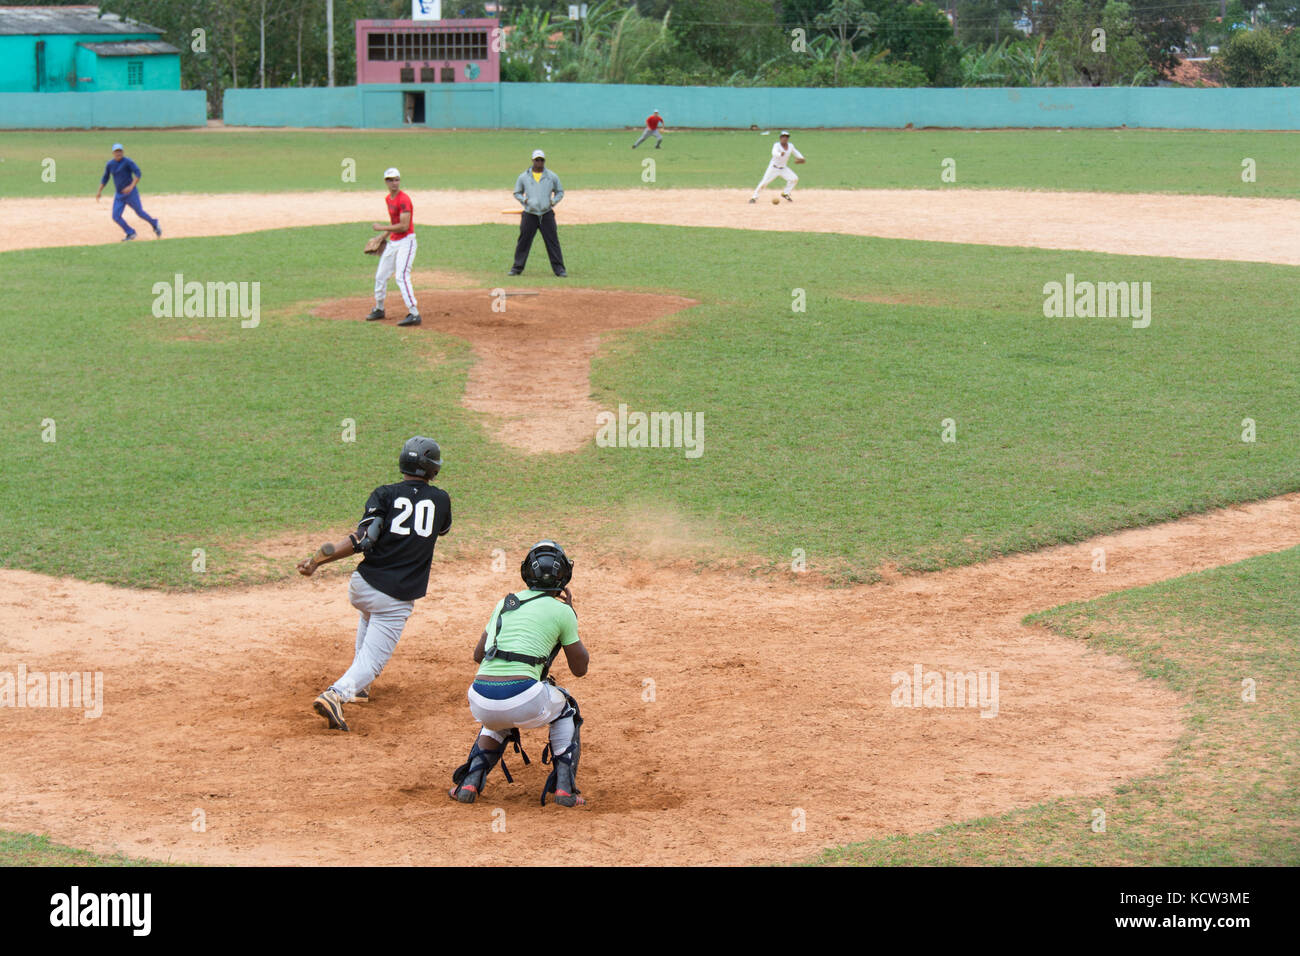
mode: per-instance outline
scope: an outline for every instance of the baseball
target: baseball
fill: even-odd
[[[773,196],[771,200],[773,205],[779,205],[780,200],[779,196]]]

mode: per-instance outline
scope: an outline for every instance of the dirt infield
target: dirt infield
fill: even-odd
[[[448,289],[442,281],[435,296],[425,297],[419,330],[434,329],[467,339],[473,345],[476,362],[470,372],[462,405],[488,415],[497,423],[492,433],[497,440],[530,453],[576,451],[592,440],[600,407],[590,399],[590,365],[605,331],[639,325],[697,304],[694,300],[673,296],[568,288],[559,293],[522,290]],[[375,305],[369,296],[322,303],[309,311],[318,317],[361,320]],[[384,324],[394,324],[405,312],[399,307]]]
[[[747,191],[710,189],[589,190],[573,188],[556,212],[561,224],[627,222],[765,230],[827,232],[896,238],[1192,258],[1255,261],[1300,265],[1300,201],[1175,195],[981,190],[797,190],[795,203],[749,205]],[[358,247],[373,234],[367,224],[382,215],[382,190],[369,193],[344,192],[144,196],[145,207],[161,221],[167,238],[236,234],[282,227],[289,207],[293,223],[303,226],[357,222]],[[121,231],[110,221],[108,204],[88,198],[0,199],[0,222],[14,224],[0,233],[0,250],[118,242]],[[514,222],[500,212],[515,203],[506,191],[411,191],[419,226]],[[58,229],[20,229],[16,223],[59,222]],[[571,270],[580,275],[581,263],[570,263]]]
[[[590,677],[569,683],[586,715],[581,782],[593,805],[583,811],[539,806],[541,737],[528,733],[533,767],[512,759],[513,786],[494,772],[483,800],[470,808],[450,802],[443,791],[475,734],[463,695],[474,670],[469,655],[493,597],[512,583],[483,564],[440,565],[438,579],[456,585],[421,602],[371,704],[347,708],[355,733],[328,732],[310,701],[348,663],[354,626],[342,572],[251,590],[182,594],[132,591],[14,571],[0,572],[0,662],[34,671],[103,671],[103,716],[92,720],[72,710],[8,709],[5,714],[6,759],[0,766],[0,827],[47,833],[57,841],[160,858],[215,863],[469,863],[702,864],[797,860],[828,844],[920,829],[1071,794],[1098,792],[1160,765],[1180,731],[1180,700],[1162,684],[1141,680],[1125,662],[1018,623],[1024,613],[1300,544],[1300,494],[982,565],[834,593],[791,577],[787,582],[584,559],[576,596],[593,662]],[[977,709],[912,709],[890,706],[891,673],[925,670],[996,670],[1000,675],[997,717],[984,720]],[[1090,571],[1093,547],[1106,548],[1108,573]],[[791,828],[798,809],[806,813],[806,832]]]

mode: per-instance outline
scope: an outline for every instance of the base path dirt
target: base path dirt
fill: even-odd
[[[593,805],[579,811],[537,804],[544,778],[540,732],[525,733],[532,767],[511,754],[512,786],[495,770],[479,803],[456,805],[444,793],[477,732],[466,705],[472,648],[493,602],[516,582],[483,563],[436,563],[435,590],[418,607],[371,703],[346,707],[353,733],[330,732],[310,703],[349,663],[354,627],[343,568],[256,589],[186,594],[134,591],[17,571],[0,571],[0,672],[102,671],[103,713],[93,719],[74,709],[0,707],[5,757],[0,764],[0,828],[40,832],[71,845],[172,860],[256,864],[735,864],[800,860],[828,845],[929,828],[1074,794],[1098,794],[1162,766],[1181,731],[1181,700],[1163,684],[1141,678],[1127,662],[1019,622],[1026,613],[1300,544],[1300,494],[1291,496],[971,567],[833,592],[794,574],[780,579],[582,558],[575,593],[593,668],[581,681],[562,675],[585,714],[580,784]],[[997,671],[996,717],[981,717],[981,708],[892,707],[893,673]],[[1090,570],[1095,547],[1106,548],[1106,574]]]
[[[571,190],[556,211],[560,225],[617,222],[834,233],[951,242],[1097,251],[1126,254],[1300,264],[1300,200],[1175,195],[987,190],[826,190],[799,188],[792,203],[769,204],[770,193],[751,206],[746,189]],[[236,234],[282,227],[286,221],[302,226],[357,222],[357,250],[371,234],[368,223],[384,216],[383,191],[345,192],[142,196],[146,210],[160,219],[166,238]],[[88,198],[0,199],[0,250],[107,243],[121,240],[121,232],[109,219],[109,203]],[[417,226],[516,222],[518,216],[501,214],[517,205],[507,191],[411,191]],[[154,241],[146,226],[140,229],[140,241]],[[57,226],[31,227],[36,221]]]
[[[496,440],[529,453],[577,451],[592,441],[600,408],[590,397],[590,366],[604,332],[641,325],[697,304],[683,297],[574,288],[539,290],[517,289],[440,289],[421,304],[421,325],[410,332],[434,329],[464,338],[473,345],[476,361],[469,374],[462,405],[490,416]],[[370,296],[326,302],[309,308],[315,316],[362,321],[375,304]],[[395,324],[406,310],[390,309],[384,324]]]

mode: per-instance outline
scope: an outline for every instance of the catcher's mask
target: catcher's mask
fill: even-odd
[[[439,473],[442,464],[440,447],[436,441],[422,436],[416,436],[409,439],[404,443],[399,459],[399,469],[402,474],[431,479]]]
[[[565,554],[561,547],[551,540],[544,540],[533,546],[525,557],[521,565],[521,575],[524,582],[530,589],[547,592],[558,592],[564,589],[572,578],[573,563]]]

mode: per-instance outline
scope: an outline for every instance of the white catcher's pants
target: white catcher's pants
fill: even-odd
[[[526,730],[550,725],[549,741],[553,752],[564,753],[572,741],[575,728],[572,716],[562,720],[555,720],[567,708],[567,701],[560,689],[546,682],[538,682],[518,695],[502,700],[493,700],[480,695],[471,687],[468,692],[471,713],[482,725],[482,732],[500,741],[504,740],[503,732],[515,728]]]
[[[798,176],[787,167],[779,167],[770,163],[760,182],[753,193],[753,198],[758,198],[759,193],[766,185],[779,176],[785,180],[786,186],[783,191],[787,193],[791,192],[798,181]]]
[[[375,278],[374,295],[377,307],[383,309],[389,280],[394,277],[408,312],[419,315],[418,305],[409,279],[414,256],[417,248],[416,236],[412,234],[398,241],[390,240],[380,256]]]
[[[349,602],[358,609],[360,616],[357,630],[354,660],[346,673],[331,686],[346,703],[359,691],[368,688],[390,659],[414,606],[413,601],[399,601],[371,586],[359,573],[354,571],[350,579]]]

